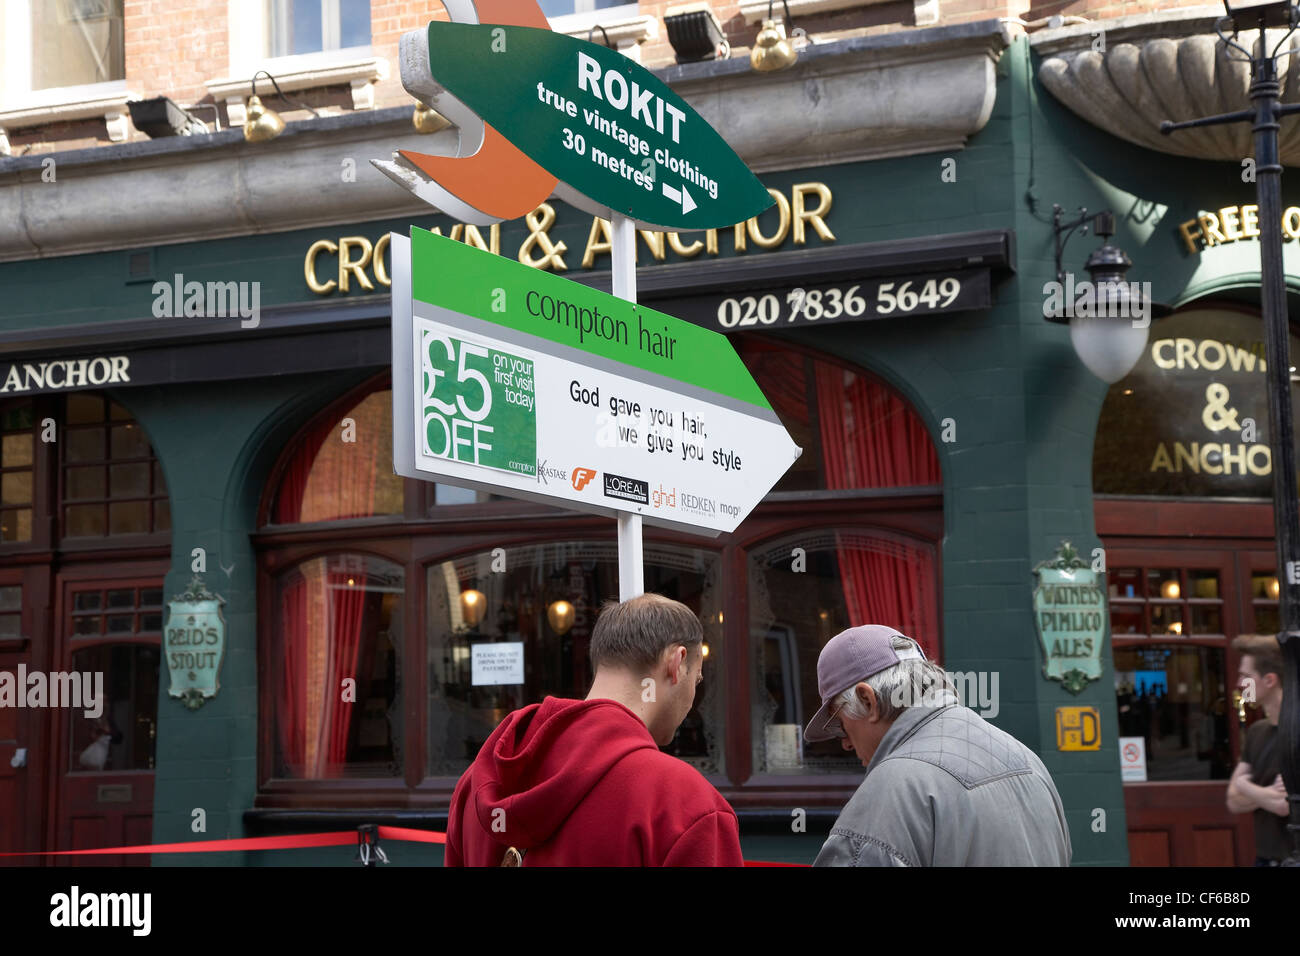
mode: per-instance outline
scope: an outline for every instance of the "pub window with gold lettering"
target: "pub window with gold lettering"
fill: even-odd
[[[1256,311],[1231,306],[1187,309],[1153,322],[1145,352],[1131,373],[1109,389],[1099,420],[1094,449],[1094,491],[1099,494],[1250,498],[1271,498],[1272,465],[1269,441],[1264,326]],[[1291,335],[1291,354],[1300,354],[1296,337]]]

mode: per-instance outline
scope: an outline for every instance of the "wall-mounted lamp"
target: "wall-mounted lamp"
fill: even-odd
[[[790,17],[787,0],[783,0],[784,14],[784,24],[778,25],[772,16],[774,0],[769,0],[768,16],[763,20],[750,56],[752,69],[762,72],[778,71],[787,68],[795,63],[798,55],[792,41],[786,34],[786,29],[790,24]],[[790,35],[807,36],[801,28],[793,28]]]
[[[321,116],[316,110],[303,104],[288,100],[272,75],[265,71],[258,71],[251,80],[252,87],[247,109],[247,119],[243,129],[245,140],[249,142],[262,142],[275,138],[285,129],[285,123],[278,113],[265,107],[256,93],[256,81],[259,76],[265,76],[270,79],[277,93],[284,102],[295,107],[308,110],[315,117]]]
[[[1280,593],[1280,583],[1278,577],[1271,577],[1267,583],[1267,591],[1268,597],[1274,600],[1278,600]]]
[[[694,2],[667,8],[662,18],[678,63],[695,62],[729,58],[730,46],[720,25],[707,2]]]
[[[486,596],[481,592],[474,589],[469,589],[461,592],[460,599],[462,618],[469,627],[476,627],[482,620],[486,611]]]
[[[1087,368],[1104,381],[1112,384],[1124,378],[1133,368],[1145,350],[1150,326],[1151,304],[1137,301],[1125,276],[1132,263],[1127,254],[1107,241],[1115,232],[1115,216],[1110,210],[1090,214],[1081,206],[1079,217],[1066,223],[1062,206],[1054,205],[1055,262],[1064,310],[1050,310],[1044,305],[1044,317],[1050,321],[1069,324],[1071,340],[1077,355]],[[1090,226],[1104,243],[1091,254],[1084,266],[1091,278],[1080,299],[1072,272],[1067,275],[1062,262],[1065,246],[1076,231],[1086,235]],[[1089,295],[1092,299],[1087,309],[1077,308]],[[1136,316],[1145,316],[1145,321],[1135,321]]]
[[[702,642],[702,654],[703,658],[707,658],[710,654],[710,650],[709,646],[707,642]]]
[[[570,630],[574,622],[575,610],[573,605],[566,600],[561,599],[551,603],[547,609],[547,618],[552,628],[557,634],[562,636]]]

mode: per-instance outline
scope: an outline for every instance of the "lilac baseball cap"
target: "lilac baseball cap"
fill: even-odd
[[[804,740],[814,742],[835,739],[836,735],[827,730],[835,697],[859,682],[907,659],[927,660],[917,641],[914,648],[897,650],[890,646],[893,636],[907,637],[893,628],[880,625],[863,625],[845,630],[828,641],[820,653],[817,666],[819,693],[823,704],[804,730]]]

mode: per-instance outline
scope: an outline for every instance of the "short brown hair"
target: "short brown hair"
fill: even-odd
[[[1283,663],[1280,645],[1275,635],[1241,635],[1233,640],[1232,646],[1240,655],[1248,655],[1253,658],[1256,669],[1262,677],[1270,673],[1278,675],[1279,679],[1283,679]]]
[[[623,602],[607,602],[594,627],[589,651],[593,669],[610,666],[629,669],[641,673],[653,668],[665,649],[677,644],[693,647],[703,643],[702,626],[697,616],[684,604],[658,594],[647,593]]]

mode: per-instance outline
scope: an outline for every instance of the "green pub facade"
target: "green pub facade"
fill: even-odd
[[[1066,87],[1073,61],[1092,49],[1080,30],[1013,36],[991,21],[816,45],[789,72],[758,77],[741,61],[678,66],[658,74],[723,132],[776,200],[771,210],[732,229],[638,236],[639,298],[651,307],[727,333],[803,455],[736,532],[714,539],[646,528],[646,587],[690,603],[706,625],[706,680],[670,751],[699,768],[738,809],[747,859],[810,861],[862,771],[838,746],[802,744],[798,731],[816,709],[816,654],[828,638],[853,623],[890,623],[917,639],[957,677],[965,702],[1039,752],[1062,792],[1077,865],[1245,863],[1253,856],[1249,818],[1227,814],[1223,793],[1242,740],[1231,637],[1273,627],[1276,611],[1255,243],[1246,226],[1253,191],[1236,162],[1155,152],[1073,110]],[[392,474],[388,235],[414,225],[608,291],[609,227],[553,198],[523,219],[480,229],[427,213],[365,162],[401,146],[430,152],[402,109],[294,123],[278,140],[251,145],[232,132],[58,154],[58,183],[43,183],[37,157],[0,160],[0,209],[25,208],[26,227],[0,231],[0,483],[0,670],[103,671],[106,701],[101,719],[70,708],[0,708],[0,850],[62,849],[324,831],[382,822],[441,830],[454,783],[503,714],[548,695],[584,696],[591,677],[586,648],[600,603],[618,594],[613,522]],[[1109,388],[1083,367],[1066,328],[1042,317],[1055,266],[1052,205],[1115,212],[1120,246],[1160,307],[1134,372]],[[349,864],[351,851],[318,849],[153,857],[153,865]],[[842,92],[905,78],[921,104],[901,130]],[[80,190],[145,196],[73,229]],[[552,457],[538,436],[537,483],[578,481],[585,463]],[[1198,21],[1126,25],[1131,42],[1200,36]],[[653,487],[649,499],[702,514],[717,504],[679,487]],[[1142,741],[1147,780],[1121,781],[1120,741]],[[388,846],[395,863],[439,863],[438,847]],[[1067,245],[1063,268],[1077,274],[1098,240],[1089,234]],[[755,111],[751,122],[708,113],[728,96]],[[191,188],[201,211],[187,217],[172,209]]]

